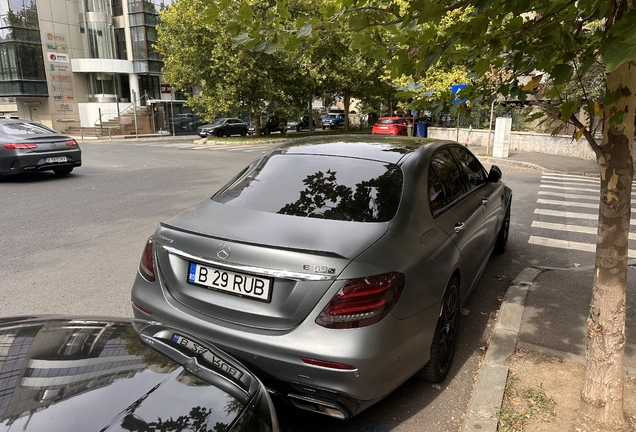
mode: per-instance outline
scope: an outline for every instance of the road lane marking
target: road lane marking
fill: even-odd
[[[554,200],[542,199],[538,199],[536,203],[543,204],[573,207],[578,207],[594,209],[598,210],[599,206],[598,204],[584,203],[570,202]]]
[[[596,243],[592,244],[547,238],[535,236],[531,236],[528,241],[528,243],[535,245],[555,248],[562,249],[596,253]],[[636,251],[630,249],[628,252],[628,258],[636,258]]]
[[[568,224],[552,223],[540,221],[533,221],[531,226],[535,228],[540,228],[560,231],[586,234],[597,235],[597,227],[589,226],[572,225]],[[629,233],[629,240],[636,240],[636,233]]]
[[[541,195],[546,195],[559,197],[564,198],[576,199],[591,200],[599,200],[598,196],[585,195],[571,194],[561,193],[549,191],[539,191],[538,194]]]
[[[563,190],[578,191],[599,193],[600,189],[599,188],[593,189],[579,188],[563,186],[559,186],[542,184],[541,183],[540,188],[552,189]]]

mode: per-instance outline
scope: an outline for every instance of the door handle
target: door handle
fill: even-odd
[[[489,198],[487,197],[482,197],[482,200],[481,201],[483,206],[486,206],[488,204],[489,200]]]
[[[460,234],[465,228],[465,223],[463,222],[457,222],[454,227],[454,230],[456,234]]]

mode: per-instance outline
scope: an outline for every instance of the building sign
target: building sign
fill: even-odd
[[[55,43],[48,43],[46,46],[47,50],[54,51],[67,51],[67,47],[66,46],[62,46]]]
[[[49,61],[52,62],[58,62],[69,63],[69,58],[68,54],[57,53],[47,52],[47,56]]]
[[[55,72],[55,71],[60,72],[69,72],[70,68],[70,66],[69,65],[59,64],[49,64],[49,67],[50,71]]]
[[[54,108],[56,112],[73,112],[73,106],[74,105],[56,102],[54,104]]]
[[[73,96],[65,95],[53,95],[54,100],[57,102],[71,102],[75,99],[74,98]]]
[[[52,83],[51,86],[52,93],[67,94],[73,95],[73,87],[70,85],[58,84]]]
[[[160,85],[160,92],[163,94],[170,94],[171,92],[171,88],[170,84],[164,83]]]
[[[64,42],[65,40],[64,36],[58,35],[51,33],[47,33],[46,37],[48,41]]]
[[[62,83],[71,83],[72,75],[69,73],[55,73],[51,74],[51,79],[53,82]]]

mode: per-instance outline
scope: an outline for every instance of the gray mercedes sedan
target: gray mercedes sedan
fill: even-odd
[[[343,419],[353,416],[387,395],[414,374],[434,382],[442,381],[449,372],[455,348],[460,307],[475,286],[492,252],[503,252],[508,238],[512,192],[501,180],[501,171],[494,165],[488,173],[473,154],[458,143],[439,140],[362,135],[299,139],[275,148],[253,162],[211,198],[164,223],[147,241],[131,294],[135,317],[161,322],[212,341],[245,364],[276,393],[300,408]]]
[[[26,120],[16,119],[0,119],[0,181],[5,180],[7,176],[30,172],[51,170],[59,176],[70,174],[74,168],[82,165],[81,151],[76,140],[38,123]]]

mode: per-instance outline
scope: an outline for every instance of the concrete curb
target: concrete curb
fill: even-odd
[[[543,270],[538,268],[528,267],[521,272],[512,282],[508,288],[497,317],[492,336],[482,365],[479,372],[462,426],[461,431],[465,432],[478,430],[484,432],[496,432],[498,423],[497,413],[501,406],[508,373],[508,368],[505,364],[506,359],[514,353],[516,349],[517,340],[528,290],[528,288]]]
[[[477,156],[480,161],[488,163],[492,165],[503,165],[522,168],[542,172],[558,174],[574,175],[599,178],[601,173],[595,172],[580,172],[557,170],[551,170],[540,165],[528,162],[516,161],[508,159],[496,158],[489,156]]]

